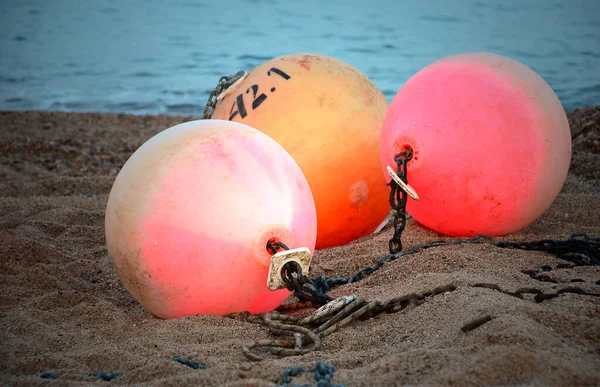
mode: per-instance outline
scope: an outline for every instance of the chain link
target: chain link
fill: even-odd
[[[333,298],[327,295],[326,292],[319,288],[312,279],[302,273],[302,269],[297,265],[295,265],[291,262],[287,262],[282,269],[282,278],[286,285],[288,290],[294,292],[294,296],[303,302],[310,302],[314,305],[319,306],[323,305],[333,300]]]
[[[285,250],[289,250],[289,247],[282,242],[278,241],[273,240],[275,239],[271,239],[267,242],[266,246],[267,250],[273,255],[275,254],[281,249]]]
[[[577,294],[595,297],[600,297],[600,294],[587,292],[580,287],[572,286],[568,286],[551,293],[545,293],[540,289],[533,287],[526,287],[520,288],[513,292],[503,290],[498,284],[482,283],[477,283],[471,286],[475,287],[491,289],[520,299],[525,299],[524,294],[531,294],[536,295],[532,298],[534,302],[539,303],[555,298],[562,294],[568,293]]]
[[[218,96],[240,79],[245,76],[246,72],[242,70],[230,76],[222,76],[219,80],[217,85],[213,91],[210,94],[204,110],[203,119],[210,119],[218,103]]]
[[[392,179],[388,185],[390,189],[389,201],[390,205],[394,211],[394,217],[393,221],[394,233],[389,242],[389,248],[390,254],[396,254],[402,251],[401,235],[406,226],[406,213],[407,193]],[[407,177],[407,164],[412,158],[413,152],[411,148],[407,148],[406,150],[396,155],[394,159],[397,165],[397,175],[404,183],[408,184]]]

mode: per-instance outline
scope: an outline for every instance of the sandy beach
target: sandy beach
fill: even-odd
[[[503,249],[488,245],[461,245],[432,248],[392,262],[365,280],[333,289],[331,296],[351,295],[382,300],[453,283],[457,289],[430,297],[423,303],[399,312],[354,322],[324,339],[322,349],[300,356],[274,357],[259,362],[247,361],[242,352],[242,343],[272,336],[264,326],[213,316],[197,316],[165,321],[151,316],[123,287],[110,263],[104,239],[104,211],[113,180],[129,156],[151,136],[173,125],[200,117],[83,113],[1,111],[0,124],[0,385],[60,385],[107,384],[270,386],[279,384],[282,371],[291,366],[313,367],[317,362],[335,365],[333,384],[356,386],[419,384],[436,385],[600,385],[600,296],[569,293],[538,303],[528,295],[520,299],[494,289],[474,286],[479,283],[495,284],[508,293],[527,286],[550,294],[575,285],[584,292],[600,295],[600,266],[570,266],[568,262],[545,253]],[[565,239],[579,231],[600,238],[600,106],[578,109],[568,114],[574,139],[570,172],[561,193],[548,211],[527,228],[499,240],[534,241],[544,239]],[[392,230],[388,229],[341,247],[316,251],[311,274],[350,275],[385,255]],[[402,242],[407,247],[444,238],[409,219]],[[488,314],[492,320],[469,332],[460,330],[466,323]],[[541,281],[521,272],[549,265]],[[172,359],[181,357],[207,366],[192,368]],[[294,379],[297,384],[315,383],[311,375],[304,374]],[[95,372],[116,373],[109,383]]]

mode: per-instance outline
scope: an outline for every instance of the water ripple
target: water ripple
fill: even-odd
[[[379,51],[374,48],[360,47],[351,47],[346,50],[346,51],[358,53],[370,53],[368,54],[376,53]]]
[[[146,71],[141,71],[131,74],[132,77],[141,78],[149,78],[158,77],[158,74]]]
[[[458,23],[462,21],[464,20],[456,17],[441,15],[435,16],[437,15],[425,15],[420,17],[420,20],[444,23]]]
[[[193,103],[182,103],[180,104],[176,104],[166,105],[167,114],[188,115],[195,115],[202,114],[203,107],[201,103],[191,104]]]
[[[426,65],[447,56],[461,52],[486,51],[512,57],[537,71],[555,91],[567,110],[590,103],[600,104],[600,94],[597,71],[600,66],[599,36],[600,22],[591,16],[599,10],[593,1],[583,3],[558,0],[531,2],[480,0],[473,2],[452,2],[442,8],[439,2],[387,2],[384,8],[367,2],[336,3],[321,0],[289,1],[261,1],[231,0],[220,2],[181,0],[165,3],[159,0],[146,0],[142,9],[137,2],[80,2],[76,8],[63,0],[48,5],[46,0],[12,1],[17,5],[3,8],[0,26],[0,109],[54,109],[72,111],[110,111],[142,113],[192,114],[197,102],[203,102],[221,76],[235,73],[239,68],[248,70],[277,56],[298,52],[311,52],[335,57],[366,72],[390,101],[404,82]]]
[[[265,56],[250,54],[245,54],[238,56],[236,59],[244,61],[258,61],[262,62],[267,61],[273,58],[272,56]]]

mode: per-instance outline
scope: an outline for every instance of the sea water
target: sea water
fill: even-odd
[[[356,67],[370,78],[390,101],[402,85],[422,67],[446,56],[463,52],[486,51],[511,57],[533,68],[550,84],[567,110],[588,105],[600,105],[600,0],[594,0],[356,0],[215,0],[211,1],[173,0],[3,0],[0,4],[0,110],[45,110],[119,112],[141,114],[178,114],[201,115],[208,96],[220,77],[253,67],[271,58],[290,53],[316,53],[335,57]]]

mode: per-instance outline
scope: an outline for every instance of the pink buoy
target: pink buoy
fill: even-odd
[[[394,156],[409,147],[413,149],[414,157],[408,164],[408,181],[421,198],[418,202],[408,198],[407,212],[423,225],[440,233],[452,236],[473,236],[477,234],[496,236],[514,232],[531,223],[547,209],[559,193],[566,178],[570,162],[571,144],[569,124],[563,107],[549,85],[530,68],[512,59],[488,53],[466,53],[445,58],[426,67],[409,79],[394,98],[384,121],[381,142],[381,159],[386,177],[390,180],[385,170],[388,165],[395,169]]]
[[[108,252],[117,273],[127,289],[142,305],[156,316],[164,319],[201,314],[223,315],[234,312],[248,311],[254,313],[271,311],[282,303],[291,293],[286,290],[269,291],[266,286],[271,256],[266,247],[268,241],[280,241],[291,248],[306,247],[313,251],[316,238],[316,210],[308,183],[295,161],[277,142],[261,132],[243,124],[219,120],[207,120],[184,123],[161,132],[142,145],[125,164],[116,179],[108,200],[105,223]]]

